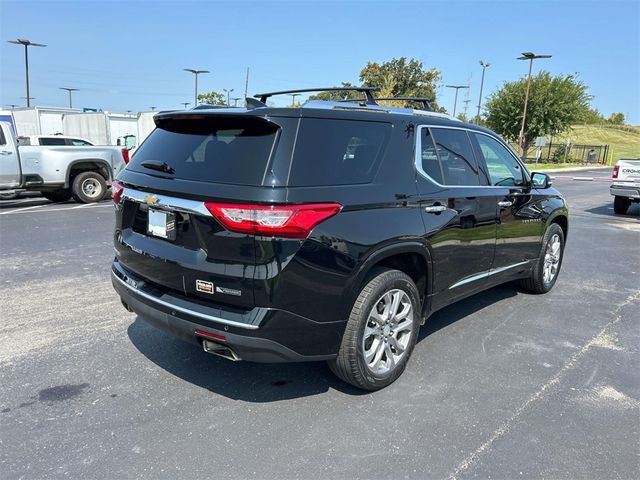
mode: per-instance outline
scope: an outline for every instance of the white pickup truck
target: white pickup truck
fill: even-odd
[[[94,203],[104,198],[112,180],[128,163],[129,158],[127,149],[117,146],[25,146],[18,144],[12,125],[6,122],[0,122],[0,193],[8,194],[19,191],[40,191],[44,197],[55,202],[67,201],[72,197],[77,201],[83,203]]]
[[[625,214],[632,202],[640,202],[640,159],[631,160],[629,159],[620,159],[614,167],[613,176],[613,182],[610,188],[610,192],[614,197],[614,211],[618,214]]]

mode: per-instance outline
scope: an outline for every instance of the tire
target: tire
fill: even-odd
[[[63,202],[68,201],[72,196],[72,192],[68,189],[60,189],[60,190],[41,192],[42,196],[54,203]]]
[[[563,230],[558,224],[552,223],[547,229],[543,237],[542,246],[539,258],[531,273],[530,277],[522,280],[521,284],[524,289],[534,293],[546,293],[550,291],[556,283],[562,264],[565,243]]]
[[[629,207],[632,201],[628,198],[619,196],[615,196],[614,199],[614,212],[617,214],[626,214]]]
[[[347,323],[337,358],[328,362],[330,369],[342,380],[361,389],[372,391],[381,389],[393,383],[404,371],[415,344],[421,322],[421,316],[419,294],[415,284],[409,276],[399,270],[381,269],[375,271],[373,277],[361,291],[356,300]],[[394,315],[389,318],[396,298],[396,313],[406,314],[397,321]],[[365,354],[370,358],[369,363]]]
[[[74,179],[72,186],[72,193],[73,197],[77,202],[84,203],[94,203],[103,199],[107,192],[107,188],[106,181],[103,176],[96,172],[90,171],[79,173]]]

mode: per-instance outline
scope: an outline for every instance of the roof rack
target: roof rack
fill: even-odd
[[[280,91],[256,94],[254,97],[259,99],[263,104],[266,104],[267,99],[272,96],[298,93],[340,91],[354,91],[364,93],[366,99],[365,103],[371,105],[376,105],[375,99],[372,92],[379,90],[379,87],[359,87],[355,86],[353,87],[339,87],[317,88],[300,89]]]
[[[395,97],[375,97],[375,101],[411,101],[421,103],[423,110],[428,111],[433,111],[431,107],[431,103],[433,100],[433,98],[423,97],[416,97],[400,96]],[[338,102],[364,102],[364,99],[346,99],[345,100],[341,100]]]

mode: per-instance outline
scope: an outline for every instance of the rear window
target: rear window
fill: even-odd
[[[174,169],[173,178],[219,183],[250,185],[261,185],[266,174],[278,127],[256,118],[219,117],[191,116],[191,118],[178,118],[163,120],[138,149],[127,168],[134,171],[150,174],[164,174],[140,165],[146,161],[163,162]]]
[[[301,119],[288,185],[293,186],[320,186],[370,183],[375,174],[391,134],[391,124],[385,123],[344,120],[310,119]]]
[[[54,137],[40,137],[39,140],[39,144],[43,146],[62,146],[66,145],[66,139],[62,138]]]

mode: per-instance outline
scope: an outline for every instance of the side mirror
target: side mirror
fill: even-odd
[[[532,187],[538,189],[544,189],[548,188],[552,186],[552,182],[550,178],[547,174],[539,172],[533,172],[531,176]]]

